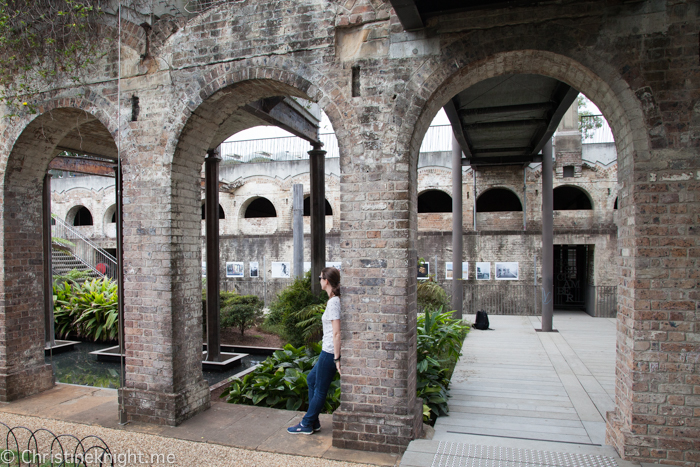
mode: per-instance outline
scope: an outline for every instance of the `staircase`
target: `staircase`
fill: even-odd
[[[53,217],[55,223],[52,227],[52,237],[70,241],[73,246],[58,246],[56,242],[52,242],[52,275],[63,275],[74,269],[89,271],[89,276],[95,278],[109,277],[116,280],[117,266],[116,258],[103,250],[69,226],[59,218]]]

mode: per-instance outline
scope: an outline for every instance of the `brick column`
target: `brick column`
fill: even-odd
[[[209,387],[202,374],[201,246],[200,175],[201,161],[190,161],[191,166],[177,175],[178,181],[174,189],[168,177],[159,172],[145,173],[140,166],[159,163],[161,154],[143,152],[123,163],[124,222],[125,366],[126,370],[125,387],[119,390],[119,396],[128,420],[174,426],[210,407]]]
[[[17,179],[6,175],[5,186],[2,210],[3,249],[2,280],[0,287],[0,402],[7,402],[43,391],[52,387],[54,383],[51,365],[46,364],[44,357],[45,335],[44,294],[53,292],[44,288],[42,210],[43,186],[41,182]]]
[[[414,247],[416,214],[410,217],[409,164],[373,164],[353,161],[354,172],[341,175],[341,254],[343,261],[341,297],[343,343],[342,348],[341,407],[334,413],[333,446],[370,451],[402,452],[410,441],[420,436],[422,429],[422,401],[416,397],[416,304],[415,299],[417,254]]]
[[[623,458],[643,462],[692,466],[700,463],[700,340],[698,336],[700,312],[699,274],[700,240],[699,214],[700,164],[696,150],[662,149],[638,156],[633,170],[621,170],[619,180],[623,185],[619,203],[619,246],[621,269],[618,291],[616,394],[616,410],[608,413],[606,443],[614,445]]]

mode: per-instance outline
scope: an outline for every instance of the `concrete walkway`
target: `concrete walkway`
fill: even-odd
[[[401,466],[452,465],[439,463],[439,458],[457,455],[456,459],[489,459],[494,462],[504,462],[511,457],[524,459],[536,452],[550,452],[555,460],[557,452],[593,456],[602,456],[613,464],[624,465],[611,446],[604,446],[606,412],[614,409],[614,381],[616,328],[615,319],[593,318],[582,312],[556,312],[554,318],[555,333],[535,332],[541,326],[539,317],[509,316],[490,316],[491,331],[472,330],[465,341],[463,352],[451,381],[450,416],[437,419],[433,441],[421,440],[412,442],[402,460]],[[522,452],[489,451],[484,446],[513,448]],[[593,462],[589,459],[581,459],[580,465]],[[560,465],[554,460],[548,465]]]

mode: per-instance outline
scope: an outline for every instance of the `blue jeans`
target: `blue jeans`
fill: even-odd
[[[312,426],[318,421],[318,417],[324,407],[328,391],[337,370],[334,360],[334,355],[328,352],[322,351],[318,360],[307,377],[307,382],[309,394],[309,407],[307,412],[302,421],[303,426]]]

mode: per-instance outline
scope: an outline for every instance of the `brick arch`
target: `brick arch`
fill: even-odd
[[[588,200],[591,206],[590,210],[596,210],[596,204],[593,199],[590,193],[584,187],[574,184],[568,183],[554,186],[553,191],[563,188],[572,188],[582,193]]]
[[[71,130],[80,124],[96,118],[114,135],[115,125],[108,115],[111,106],[103,99],[88,91],[82,98],[58,98],[36,103],[41,113],[35,116],[26,115],[4,132],[2,144],[4,157],[0,161],[2,192],[1,225],[4,242],[0,246],[0,252],[4,266],[0,274],[0,293],[13,299],[4,301],[0,311],[0,327],[4,330],[0,353],[0,400],[7,401],[46,390],[53,385],[51,367],[44,364],[44,285],[42,229],[43,181],[50,161],[56,153],[56,147]],[[21,321],[22,327],[16,326]]]
[[[514,195],[518,200],[520,204],[520,211],[510,211],[513,212],[523,212],[523,200],[521,196],[517,192],[517,191],[505,186],[490,186],[487,188],[480,191],[477,187],[478,194],[475,201],[478,204],[479,199],[485,194],[492,191],[496,190],[500,190],[507,191]],[[479,211],[477,207],[477,212],[493,212],[491,211]]]
[[[543,50],[525,49],[495,53],[489,56],[482,55],[476,60],[468,62],[470,56],[463,52],[468,49],[462,41],[458,41],[445,49],[441,58],[432,60],[432,73],[420,81],[415,80],[407,83],[407,88],[416,94],[406,113],[420,116],[415,120],[407,119],[403,126],[412,134],[409,144],[410,160],[413,167],[417,165],[417,157],[422,139],[434,116],[445,103],[458,92],[486,79],[507,74],[538,74],[551,77],[566,83],[583,93],[597,105],[609,123],[614,134],[620,165],[632,164],[634,155],[650,149],[650,142],[644,114],[634,93],[618,73],[601,59],[583,54],[578,60],[561,54]]]

